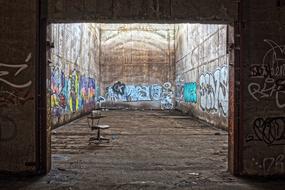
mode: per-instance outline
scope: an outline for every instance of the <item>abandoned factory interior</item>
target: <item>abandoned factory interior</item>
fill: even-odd
[[[56,190],[115,189],[119,190],[140,189],[185,189],[282,190],[285,186],[285,0],[260,1],[250,0],[99,0],[52,0],[8,1],[0,0],[0,190],[43,190]]]

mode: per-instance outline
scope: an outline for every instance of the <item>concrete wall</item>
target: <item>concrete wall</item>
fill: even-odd
[[[100,64],[102,76],[101,85],[102,96],[105,98],[104,106],[120,107],[125,106],[130,107],[150,109],[169,109],[173,108],[173,104],[172,100],[174,92],[173,84],[174,80],[174,63],[173,61],[174,55],[173,51],[174,47],[174,25],[137,24],[114,24],[112,25],[101,25],[101,47]]]
[[[223,0],[201,0],[197,1],[191,0],[67,0],[49,0],[48,15],[49,13],[49,20],[55,22],[93,21],[106,22],[118,22],[123,21],[128,22],[133,21],[146,22],[167,22],[172,21],[179,22],[211,22],[209,23],[233,22],[237,14],[237,1]]]
[[[98,84],[99,76],[99,31],[95,24],[52,24],[51,31],[52,41],[55,47],[51,51],[51,62],[50,66],[51,70],[51,84],[50,88],[51,92],[51,112],[53,125],[58,125],[67,122],[76,117],[93,109],[96,103],[96,95],[98,95],[99,83]]]
[[[248,175],[263,175],[284,174],[284,119],[284,91],[283,84],[284,76],[279,71],[284,59],[284,52],[282,48],[285,43],[284,31],[285,19],[284,0],[268,1],[245,0],[239,1],[221,0],[201,0],[197,1],[181,0],[160,0],[156,1],[148,0],[118,0],[114,1],[102,0],[49,0],[48,20],[57,22],[64,21],[111,21],[151,21],[164,22],[185,20],[189,21],[219,23],[223,22],[232,23],[236,22],[236,42],[234,46],[237,57],[241,54],[241,62],[238,58],[234,67],[236,78],[236,95],[237,99],[236,106],[237,122],[234,130],[239,139],[235,139],[239,151],[234,152],[239,158],[236,162],[239,174]],[[36,77],[35,67],[37,46],[36,42],[37,0],[23,1],[18,0],[10,1],[1,0],[0,4],[1,40],[0,54],[2,79],[12,82],[13,86],[1,80],[1,88],[12,93],[16,93],[16,97],[30,97],[31,99],[24,104],[15,104],[9,100],[4,100],[10,95],[1,95],[1,114],[10,119],[3,118],[1,122],[0,165],[0,170],[21,172],[34,170],[35,152],[35,129],[38,124],[34,121],[36,108],[34,100],[36,91],[35,87]],[[242,6],[241,18],[237,18],[238,11],[237,6],[240,2]],[[275,68],[272,72],[263,72],[268,64],[270,69],[279,67],[278,73]],[[28,86],[32,82],[28,88],[18,89],[13,84]],[[8,72],[5,65],[9,65],[9,73],[13,74],[2,76]],[[22,65],[15,70],[10,65]],[[15,134],[12,129],[17,129],[17,135],[8,135]],[[254,65],[260,66],[261,69],[256,70]],[[270,65],[278,60],[278,64]]]
[[[228,57],[226,53],[226,38],[227,36],[226,25],[213,25],[191,24],[181,24],[176,27],[175,41],[176,77],[176,95],[177,109],[190,113],[194,116],[211,123],[219,127],[227,128],[228,104],[228,92],[229,88],[228,81]]]
[[[251,0],[244,2],[243,10],[244,20],[242,31],[243,31],[241,48],[242,52],[242,65],[240,73],[243,80],[241,84],[242,94],[242,101],[245,102],[242,111],[243,114],[241,119],[242,125],[241,135],[243,135],[241,139],[243,160],[243,174],[250,175],[280,175],[285,173],[285,34],[285,3],[283,0],[279,1],[265,1],[261,3]]]
[[[29,1],[0,1],[0,50],[0,171],[17,172],[35,172],[36,160],[36,153],[35,120],[35,98],[36,74],[35,69],[37,54],[36,52],[37,48],[36,42],[37,32],[36,23],[37,25],[37,5],[35,0]]]

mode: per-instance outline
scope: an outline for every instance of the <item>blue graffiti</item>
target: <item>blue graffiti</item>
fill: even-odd
[[[96,102],[96,83],[95,79],[88,77],[84,76],[80,76],[79,72],[75,70],[69,75],[65,76],[63,72],[58,72],[57,70],[53,70],[51,77],[51,102],[52,116],[56,117],[60,117],[61,115],[65,113],[79,111],[83,110],[87,111],[91,110],[94,106]]]
[[[183,90],[184,96],[184,100],[185,102],[196,103],[197,101],[197,84],[194,82],[190,82],[192,83],[185,83],[184,86],[184,92]]]
[[[107,87],[106,92],[106,100],[109,101],[120,101],[127,102],[148,101],[160,101],[161,103],[162,109],[172,109],[173,107],[172,99],[173,93],[171,89],[171,83],[165,83],[162,87],[162,85],[155,84],[149,85],[124,85],[126,84],[120,82],[116,82],[113,86]]]

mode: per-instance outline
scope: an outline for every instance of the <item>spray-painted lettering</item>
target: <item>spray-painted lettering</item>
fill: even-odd
[[[173,104],[172,100],[173,92],[171,89],[171,83],[167,82],[162,85],[155,84],[149,85],[127,85],[119,81],[113,84],[115,85],[108,87],[107,86],[106,96],[106,100],[109,101],[120,101],[127,102],[148,101],[160,101],[162,109],[171,109],[173,108]]]
[[[279,108],[285,108],[285,102],[284,98],[285,92],[285,45],[279,45],[275,42],[273,40],[269,40],[265,39],[264,41],[270,46],[269,50],[265,54],[262,61],[262,65],[252,65],[250,69],[251,72],[250,75],[253,78],[260,79],[263,81],[253,82],[248,85],[248,92],[256,101],[260,101],[262,99],[274,97],[275,98],[276,106]]]
[[[246,140],[247,142],[256,141],[260,141],[272,146],[273,145],[285,145],[285,117],[270,117],[265,119],[261,118],[258,118],[254,121],[253,126],[253,130],[254,134],[252,134],[248,135]]]
[[[224,66],[220,68],[219,68],[213,73],[206,73],[201,75],[200,78],[199,82],[200,88],[200,106],[204,112],[205,111],[216,113],[220,113],[226,116],[228,113],[228,66]]]
[[[24,83],[16,83],[11,81],[4,77],[11,77],[11,71],[8,71],[8,69],[15,69],[15,72],[13,73],[13,77],[17,77],[20,73],[28,68],[28,64],[26,64],[27,63],[31,60],[32,54],[30,53],[25,60],[25,63],[25,64],[8,64],[0,63],[0,82],[2,82],[11,87],[21,89],[29,87],[32,83],[32,81],[30,80]]]

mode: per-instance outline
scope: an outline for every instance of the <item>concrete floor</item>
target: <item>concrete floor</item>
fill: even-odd
[[[96,189],[100,190],[109,189],[115,190],[144,189],[203,189],[207,190],[218,189],[244,190],[255,189],[285,189],[285,183],[280,179],[249,179],[232,177],[227,171],[227,132],[210,127],[178,112],[154,111],[109,111],[102,113],[108,117],[101,119],[101,124],[107,124],[112,127],[104,131],[104,136],[111,138],[111,143],[99,144],[88,144],[88,139],[92,136],[85,117],[54,130],[52,139],[53,165],[52,171],[45,177],[14,177],[0,176],[0,189],[23,189],[40,190],[44,189],[59,190]]]

